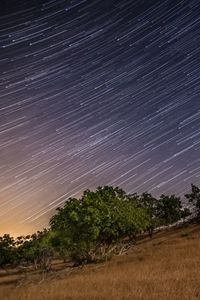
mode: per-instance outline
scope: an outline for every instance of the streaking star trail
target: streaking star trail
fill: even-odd
[[[182,196],[190,189],[190,182],[199,185],[200,177],[200,25],[200,4],[198,0],[183,1],[165,0],[161,1],[103,0],[55,0],[35,1],[9,0],[0,2],[0,229],[1,233],[21,234],[35,231],[48,225],[49,218],[66,199],[72,196],[79,197],[86,188],[93,189],[101,185],[119,186],[129,193],[149,191],[156,196],[164,193]]]

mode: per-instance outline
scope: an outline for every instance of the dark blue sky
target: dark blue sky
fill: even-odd
[[[199,1],[142,1],[124,0],[118,1],[86,0],[78,1],[53,0],[49,1],[1,1],[0,18],[0,206],[0,232],[24,233],[47,226],[49,218],[54,212],[55,208],[60,205],[70,196],[80,196],[85,189],[105,185],[119,186],[131,193],[147,191],[157,196],[163,193],[182,195],[190,189],[190,183],[199,184],[200,170],[200,8]]]

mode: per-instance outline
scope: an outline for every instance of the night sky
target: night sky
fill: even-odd
[[[190,189],[191,182],[199,186],[200,175],[200,0],[183,1],[101,0],[80,0],[22,1],[0,0],[0,233],[23,234],[48,226],[49,219],[55,212],[55,208],[62,205],[69,196],[79,197],[86,188],[94,189],[101,185],[121,186],[128,193],[147,191],[158,197],[161,193],[182,195]]]

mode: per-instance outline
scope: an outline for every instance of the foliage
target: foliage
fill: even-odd
[[[130,201],[123,190],[116,188],[106,186],[104,187],[100,187],[94,192],[86,190],[80,200],[74,198],[67,200],[63,208],[58,208],[56,215],[52,217],[50,224],[53,231],[58,233],[58,237],[62,240],[62,244],[64,243],[70,254],[76,261],[92,261],[97,259],[97,257],[104,258],[115,249],[117,244],[127,237],[132,238],[139,232],[146,229],[149,224],[149,218],[145,210],[137,207],[134,203]]]
[[[63,207],[57,208],[57,212],[50,220],[50,228],[27,236],[21,236],[15,239],[6,234],[0,238],[0,267],[12,264],[34,265],[35,268],[41,268],[48,271],[51,267],[52,258],[57,254],[65,260],[67,257],[71,257],[76,263],[91,262],[109,258],[115,253],[119,253],[128,246],[130,242],[135,242],[136,236],[141,233],[147,231],[151,237],[156,227],[164,225],[167,226],[183,218],[187,217],[190,213],[189,209],[183,208],[179,197],[162,195],[157,199],[150,194],[146,192],[141,195],[136,193],[127,195],[123,190],[117,187],[103,186],[105,187],[99,187],[94,191],[86,190],[80,199],[70,198],[66,201]],[[195,205],[198,220],[200,220],[200,190],[196,186],[192,185],[192,193],[185,196]]]
[[[36,268],[40,267],[46,270],[50,269],[51,265],[51,261],[53,254],[53,249],[49,241],[50,237],[48,236],[50,235],[48,230],[44,229],[43,231],[39,231],[36,233],[30,236],[24,237],[19,237],[17,238],[18,244],[18,249],[17,247],[18,254],[21,260],[21,262],[28,264],[33,263],[35,267]]]
[[[174,195],[171,196],[161,195],[159,201],[158,199],[157,208],[157,217],[159,221],[160,225],[165,225],[165,226],[169,225],[178,221],[182,218],[186,216],[187,212],[187,210],[185,209],[183,209],[182,204],[179,197],[177,197]]]
[[[185,196],[189,201],[189,202],[193,203],[193,204],[195,208],[196,219],[200,224],[200,189],[196,186],[192,184],[191,186],[192,190],[190,194],[186,194]]]
[[[157,216],[157,212],[158,200],[155,198],[149,193],[145,192],[138,198],[138,203],[141,207],[145,208],[149,216],[150,222],[149,227],[148,225],[147,229],[149,233],[149,235],[151,238],[154,230],[157,226],[159,224]]]
[[[3,237],[0,237],[0,267],[2,267],[8,264],[9,264],[13,263],[16,259],[16,254],[14,250],[14,239],[12,236],[11,238],[9,234],[4,234]]]

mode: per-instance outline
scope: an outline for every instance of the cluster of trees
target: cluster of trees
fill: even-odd
[[[46,229],[42,231],[38,231],[31,235],[24,236],[20,236],[15,239],[8,234],[4,234],[0,239],[0,267],[3,268],[8,265],[16,266],[20,265],[25,266],[33,265],[35,269],[39,268],[46,269],[46,270],[50,268],[52,257],[53,259],[53,249],[50,245],[49,240],[49,235],[50,231]]]
[[[78,264],[102,260],[110,258],[115,253],[119,253],[128,247],[131,243],[135,242],[137,236],[143,233],[147,232],[151,237],[155,228],[162,226],[167,226],[187,217],[192,214],[191,210],[183,206],[179,197],[162,195],[157,199],[150,194],[145,192],[141,195],[135,194],[126,194],[122,189],[106,186],[104,187],[99,187],[94,191],[86,190],[80,199],[70,198],[67,200],[62,208],[57,208],[57,212],[50,220],[50,227],[31,235],[19,237],[15,239],[6,234],[0,238],[0,267],[4,267],[8,264],[25,266],[30,265],[48,270],[51,268],[51,261],[56,256],[62,257],[64,260],[69,257]],[[192,184],[192,190],[190,194],[185,195],[189,202],[193,203],[193,218],[200,223],[200,189]]]

